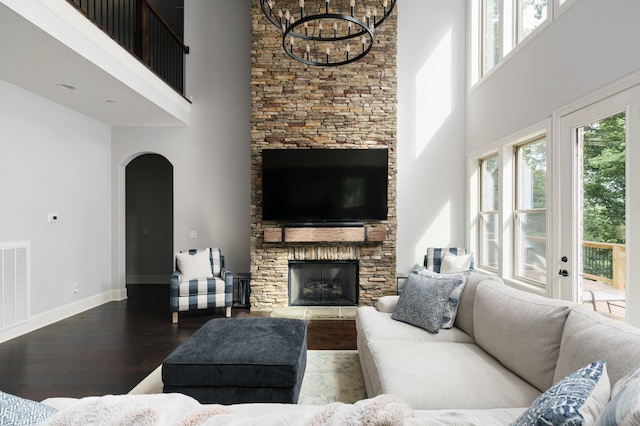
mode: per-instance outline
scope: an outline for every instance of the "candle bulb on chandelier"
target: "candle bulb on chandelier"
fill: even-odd
[[[308,36],[308,22],[305,22],[304,24],[305,36]]]
[[[365,50],[366,40],[365,36],[362,36],[361,40],[362,46],[362,51],[364,52]]]
[[[331,48],[327,47],[326,52],[326,62],[329,63],[330,61],[330,49]]]
[[[310,46],[308,43],[306,46],[306,57],[307,61],[309,61],[310,53]]]
[[[333,26],[334,34],[334,38],[338,37],[337,36],[338,26],[337,21],[336,24],[335,22]]]
[[[346,48],[346,59],[348,62],[350,54],[351,47],[350,49],[350,44],[347,44],[345,50]]]
[[[293,53],[294,43],[294,37],[291,37],[290,40],[290,52]]]
[[[375,26],[377,22],[377,9],[375,6],[373,9],[373,16],[374,20],[373,18],[374,26]]]
[[[321,22],[318,26],[319,33],[319,37],[322,38],[323,26]]]
[[[348,23],[348,34],[350,37],[352,28],[352,23],[350,20]]]
[[[304,2],[305,4],[304,0],[300,0],[299,2],[300,8],[301,18],[304,18]]]
[[[326,14],[329,14],[329,0],[326,0]]]
[[[352,17],[354,17],[355,9],[355,0],[350,0],[351,16]]]

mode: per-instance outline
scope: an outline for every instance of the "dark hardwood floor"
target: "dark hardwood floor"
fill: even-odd
[[[172,324],[168,307],[168,285],[129,285],[128,290],[128,299],[120,302],[111,302],[25,335],[0,344],[0,390],[37,401],[56,396],[77,397],[96,395],[126,393],[157,367],[167,355],[209,319],[224,316],[222,309],[201,314],[181,313],[179,324]],[[356,349],[355,321],[343,320],[308,321],[308,349]],[[248,309],[234,308],[231,313],[233,317],[266,316],[265,312],[252,312]]]

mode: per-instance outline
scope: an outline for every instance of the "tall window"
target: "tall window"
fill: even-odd
[[[499,200],[498,179],[498,156],[494,155],[480,161],[480,200],[479,223],[479,264],[486,268],[497,269],[499,252],[498,241],[498,226],[499,222],[498,217]]]
[[[481,26],[483,34],[482,39],[482,76],[490,70],[498,63],[502,56],[501,51],[501,0],[484,0],[482,6],[482,24]]]
[[[514,218],[514,274],[519,277],[531,280],[542,285],[546,284],[546,242],[547,238],[546,215],[547,181],[546,138],[542,138],[515,147],[516,169],[516,190]]]
[[[476,49],[480,49],[480,54],[472,55],[479,61],[477,65],[480,72],[480,79],[484,76],[508,54],[515,46],[521,42],[537,28],[547,20],[548,14],[547,0],[471,0],[473,2],[471,9],[475,22],[479,22],[479,26],[473,25],[474,30],[479,32],[478,37],[474,36]],[[476,72],[471,74],[476,76]]]
[[[519,43],[542,23],[547,19],[547,0],[518,0],[517,14],[518,18],[517,23],[517,42]]]

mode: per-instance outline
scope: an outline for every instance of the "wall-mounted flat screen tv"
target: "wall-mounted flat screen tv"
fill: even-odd
[[[264,149],[262,153],[262,220],[292,223],[307,223],[360,222],[366,220],[387,220],[388,172],[388,149]]]

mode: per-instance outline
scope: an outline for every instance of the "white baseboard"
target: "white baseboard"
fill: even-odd
[[[28,333],[96,307],[111,301],[117,301],[126,299],[126,290],[112,290],[71,303],[31,317],[28,321],[14,326],[0,332],[0,343],[4,342]]]

